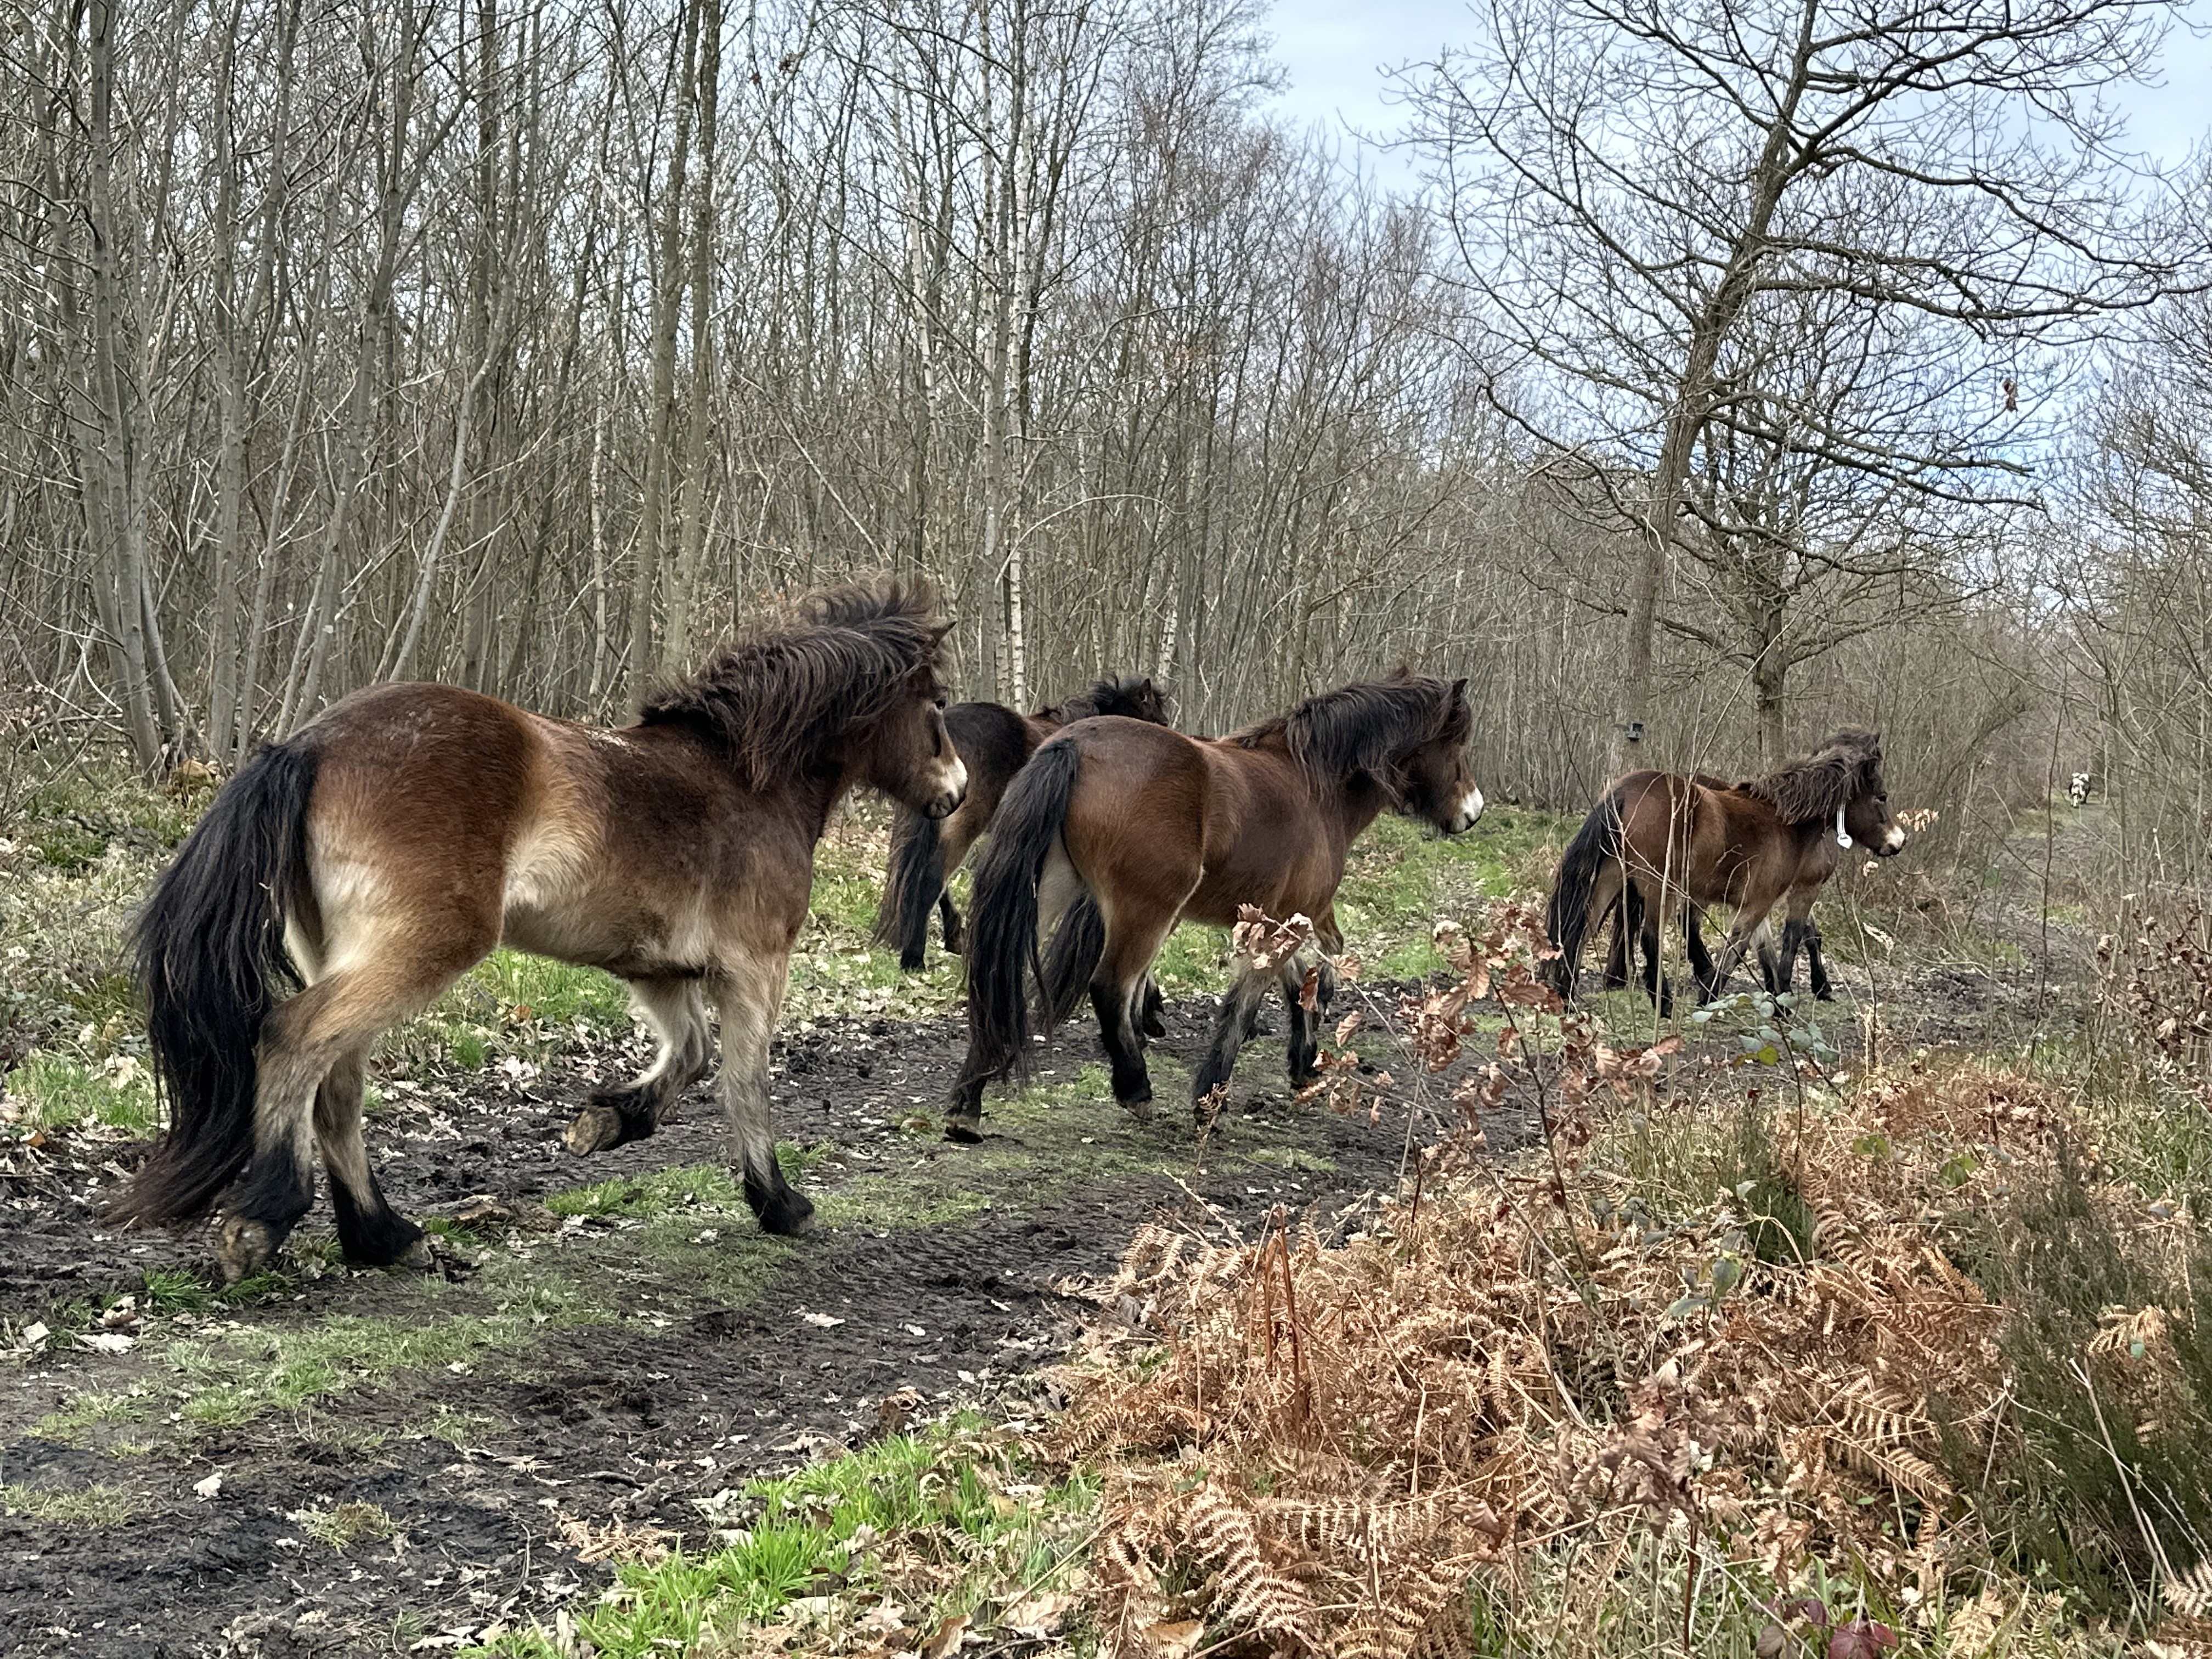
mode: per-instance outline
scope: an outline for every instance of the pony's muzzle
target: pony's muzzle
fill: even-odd
[[[932,819],[943,819],[957,809],[964,799],[968,789],[969,774],[964,763],[956,757],[945,775],[945,786],[941,792],[922,808],[925,816]]]
[[[1481,790],[1471,785],[1446,827],[1448,833],[1455,834],[1463,832],[1473,826],[1481,815],[1486,803]]]
[[[1874,849],[1878,856],[1886,857],[1894,856],[1902,851],[1907,842],[1906,833],[1901,826],[1893,825]]]

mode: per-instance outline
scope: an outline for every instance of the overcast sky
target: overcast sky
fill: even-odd
[[[1301,123],[1322,123],[1335,134],[1350,127],[1371,135],[1395,136],[1404,112],[1386,101],[1382,70],[1432,57],[1440,45],[1467,37],[1470,27],[1463,0],[1274,0],[1267,24],[1289,80],[1278,101],[1282,112]],[[2164,161],[2178,163],[2212,125],[2212,36],[2176,27],[2166,38],[2162,87],[2126,88],[2123,95],[2136,145]],[[1370,165],[1391,183],[1411,182],[1403,155],[1372,158]],[[2200,29],[2212,29],[2212,0],[2195,0],[2189,13]]]

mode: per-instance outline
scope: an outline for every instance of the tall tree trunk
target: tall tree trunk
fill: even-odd
[[[113,686],[135,757],[142,769],[150,774],[161,765],[166,738],[155,708],[147,570],[148,515],[143,413],[130,359],[137,331],[124,297],[119,243],[125,233],[117,214],[113,175],[117,146],[114,131],[115,19],[112,0],[90,0],[88,210],[92,239],[88,264],[91,296],[91,399],[95,422],[86,464],[100,474],[100,509],[92,532],[108,544],[94,550],[105,557],[103,621],[111,630]]]
[[[690,667],[692,615],[701,574],[708,523],[708,451],[712,375],[712,281],[714,266],[714,178],[722,14],[719,0],[697,0],[701,15],[696,77],[699,162],[690,255],[691,363],[688,404],[684,479],[677,562],[672,571],[660,668],[665,675],[678,676]]]
[[[637,538],[626,667],[630,700],[640,702],[654,668],[653,645],[655,603],[660,584],[660,549],[670,482],[678,325],[685,284],[683,235],[701,10],[706,0],[692,0],[685,7],[677,51],[677,120],[666,179],[660,196],[665,204],[654,267],[653,329],[647,465]]]

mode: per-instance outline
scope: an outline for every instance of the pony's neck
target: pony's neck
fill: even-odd
[[[1316,793],[1324,811],[1337,826],[1340,840],[1340,852],[1347,848],[1389,806],[1389,796],[1364,772],[1324,784],[1316,780]]]
[[[859,783],[857,769],[842,760],[834,771],[811,769],[792,782],[789,792],[794,805],[810,834],[811,842],[817,843],[826,831],[828,819],[840,801]]]

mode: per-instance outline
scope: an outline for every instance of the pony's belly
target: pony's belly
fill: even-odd
[[[696,979],[710,974],[718,958],[710,941],[628,904],[616,902],[548,908],[525,904],[510,906],[503,917],[501,943],[506,947],[604,969],[626,980]]]

